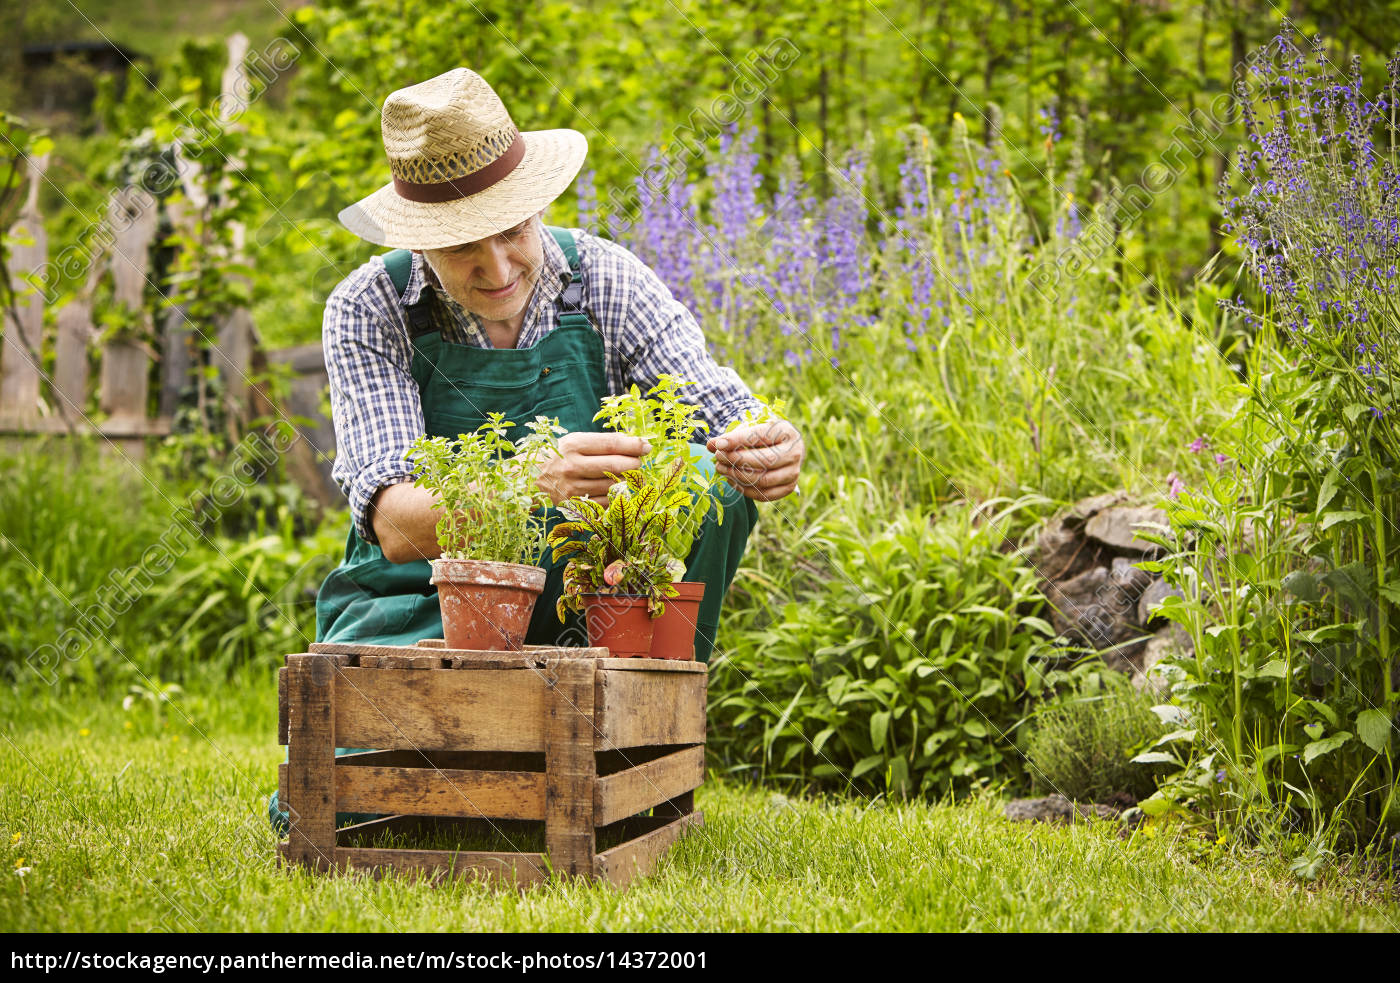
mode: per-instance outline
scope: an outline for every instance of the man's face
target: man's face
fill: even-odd
[[[487,321],[509,322],[522,314],[543,269],[543,253],[538,216],[533,216],[521,224],[487,239],[455,247],[422,251],[447,293],[468,311]]]

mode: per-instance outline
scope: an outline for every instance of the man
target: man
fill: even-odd
[[[431,494],[414,486],[407,448],[422,433],[452,436],[470,430],[494,410],[521,424],[539,415],[557,417],[570,432],[538,478],[553,503],[578,494],[604,501],[613,474],[636,468],[649,449],[639,437],[598,431],[592,420],[602,397],[637,383],[645,392],[665,372],[694,381],[687,391],[710,428],[715,470],[729,483],[722,527],[710,518],[687,561],[687,578],[707,582],[697,638],[697,658],[707,660],[722,604],[756,515],[752,501],[773,501],[794,491],[805,450],[798,432],[785,421],[722,431],[758,404],[734,371],[715,365],[694,318],[647,267],[625,248],[578,230],[546,229],[539,218],[544,208],[571,186],[587,151],[583,135],[570,129],[519,133],[498,96],[480,76],[463,68],[391,94],[384,105],[381,127],[393,181],[340,214],[343,225],[365,240],[398,250],[363,265],[337,287],[325,305],[324,342],[338,446],[334,474],[348,496],[354,521],[343,564],[327,578],[318,597],[318,640],[405,644],[441,634],[440,615],[427,561],[439,555],[435,530],[439,510]],[[550,575],[526,640],[541,643],[568,641],[553,613],[561,571],[542,557]]]

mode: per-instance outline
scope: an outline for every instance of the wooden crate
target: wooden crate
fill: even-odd
[[[284,860],[315,870],[420,871],[431,875],[479,877],[520,886],[563,875],[603,879],[620,886],[649,871],[686,829],[704,823],[693,803],[693,790],[703,782],[707,670],[700,662],[611,658],[607,649],[528,647],[523,653],[450,650],[427,641],[416,647],[317,643],[305,654],[288,655],[279,675],[279,742],[288,745],[288,761],[279,772],[279,800],[291,815],[290,834],[279,848]],[[544,853],[375,848],[349,845],[362,834],[388,830],[410,833],[441,824],[467,834],[489,831],[509,839],[543,830]],[[336,830],[336,812],[376,814],[384,818]],[[379,749],[336,757],[335,747]],[[622,841],[599,853],[598,838]]]

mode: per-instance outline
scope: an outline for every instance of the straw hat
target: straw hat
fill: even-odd
[[[552,202],[571,185],[586,155],[587,143],[582,133],[569,129],[519,132],[499,97],[480,75],[460,67],[425,82],[395,91],[384,101],[381,132],[394,181],[339,213],[339,219],[352,233],[371,242],[394,248],[435,249],[481,240],[517,225]]]

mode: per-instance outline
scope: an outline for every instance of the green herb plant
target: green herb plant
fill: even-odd
[[[647,597],[649,613],[654,617],[664,612],[664,598],[678,594],[673,582],[683,573],[684,563],[668,549],[667,537],[691,502],[683,483],[685,463],[677,460],[665,471],[638,469],[625,472],[611,489],[606,506],[586,498],[571,498],[558,506],[566,521],[555,526],[548,537],[555,562],[571,556],[564,572],[563,587],[556,611],[563,622],[566,610],[583,611],[583,594],[598,593]]]
[[[473,432],[453,438],[420,436],[407,452],[416,467],[415,484],[434,493],[443,509],[435,530],[443,558],[535,564],[544,550],[546,531],[542,510],[551,505],[548,497],[536,484],[539,465],[546,455],[557,450],[558,436],[565,432],[555,419],[540,417],[528,425],[529,433],[513,443],[507,435],[516,424],[495,412]]]

